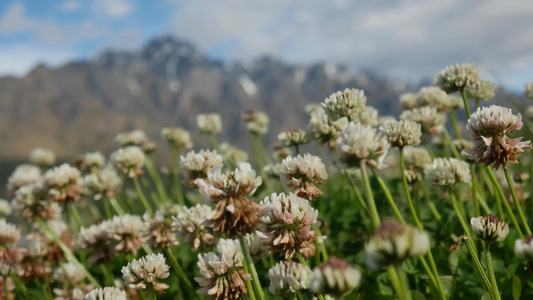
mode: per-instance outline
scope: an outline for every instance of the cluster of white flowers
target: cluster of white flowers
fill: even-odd
[[[180,168],[182,172],[186,175],[186,179],[189,184],[193,184],[194,181],[199,178],[206,178],[208,171],[215,167],[222,167],[223,157],[215,151],[205,150],[201,150],[197,153],[193,151],[188,152],[185,156],[180,156]]]
[[[509,232],[509,228],[508,224],[504,222],[493,214],[489,215],[471,218],[471,224],[474,235],[483,240],[489,243],[497,243],[501,242],[505,239]]]
[[[114,197],[119,191],[122,185],[122,180],[115,170],[109,167],[104,169],[99,172],[89,174],[84,177],[84,181],[85,185],[89,191],[93,194],[95,199],[98,200],[104,197]]]
[[[269,269],[268,273],[270,281],[269,292],[275,295],[287,297],[296,293],[300,290],[304,290],[308,288],[309,281],[311,276],[311,271],[307,265],[287,260],[285,261],[281,261]]]
[[[174,150],[180,151],[183,149],[187,149],[192,148],[193,145],[190,134],[187,130],[179,127],[174,128],[162,128],[161,134],[163,137]]]
[[[363,90],[351,89],[345,89],[343,92],[339,91],[333,94],[326,98],[322,104],[326,113],[333,122],[343,117],[346,117],[351,120],[355,115],[363,111],[367,101],[366,97]]]
[[[27,164],[21,164],[23,165],[18,165],[8,179],[7,187],[8,193],[14,194],[17,190],[23,186],[28,185],[34,184],[38,183],[41,179],[41,171],[39,167],[33,165]]]
[[[291,130],[283,132],[282,132],[278,135],[278,139],[284,147],[289,147],[301,145],[309,143],[310,141],[307,136],[307,132],[301,129],[293,129],[295,130]]]
[[[121,171],[128,176],[133,178],[137,176],[142,173],[142,169],[145,163],[146,158],[144,153],[140,147],[136,146],[128,146],[119,149],[112,153],[111,158],[114,165]]]
[[[416,108],[409,110],[404,111],[400,116],[400,119],[405,120],[409,120],[414,121],[421,124],[421,128],[422,132],[431,136],[436,135],[441,133],[446,119],[446,115],[438,112],[437,108],[433,107],[425,106],[424,107]]]
[[[401,120],[399,121],[388,121],[382,126],[378,129],[381,131],[387,136],[391,145],[395,147],[399,147],[415,145],[419,145],[421,142],[422,133],[421,130],[421,126],[419,123],[409,120]]]
[[[313,271],[309,285],[309,290],[314,293],[321,294],[330,294],[341,297],[360,285],[361,283],[362,275],[360,271],[350,266],[350,264],[343,260],[335,257],[330,257],[325,263],[320,266],[317,266]]]
[[[199,114],[197,117],[197,124],[200,130],[205,133],[210,134],[214,134],[218,133],[222,131],[222,122],[221,117],[219,114],[213,113],[211,114]]]
[[[120,133],[116,135],[116,140],[120,147],[132,146],[136,146],[141,147],[148,141],[148,138],[143,130],[134,130],[132,131]]]
[[[12,214],[12,208],[10,202],[4,199],[0,199],[0,218],[6,217]]]
[[[471,86],[465,89],[466,94],[468,98],[473,99],[476,101],[482,100],[486,101],[491,99],[495,96],[494,87],[494,83],[484,80],[479,80]]]
[[[44,182],[47,187],[57,187],[59,188],[64,187],[70,184],[75,184],[81,181],[81,176],[79,170],[73,167],[66,163],[49,170],[44,174]]]
[[[435,158],[430,166],[429,164],[424,171],[425,176],[429,182],[436,186],[444,188],[452,188],[457,183],[467,183],[471,181],[470,169],[468,163],[459,160],[454,158]]]
[[[434,80],[434,84],[443,90],[447,93],[451,93],[471,86],[479,80],[479,76],[477,68],[474,64],[466,63],[460,64],[453,66],[449,66],[439,72],[436,76]]]
[[[38,166],[44,167],[53,165],[56,161],[56,157],[54,152],[52,150],[41,148],[35,148],[30,152],[29,159],[30,162]]]
[[[359,113],[354,115],[351,119],[352,122],[356,123],[360,123],[364,125],[368,125],[374,127],[378,125],[378,110],[373,107],[369,106],[365,106],[363,110]]]
[[[113,287],[107,287],[103,288],[100,288],[92,290],[91,292],[86,295],[84,300],[127,300],[127,296],[125,291],[120,290],[119,288]]]
[[[158,281],[160,279],[165,279],[170,275],[169,272],[170,267],[166,264],[164,255],[160,253],[158,254],[150,254],[139,259],[135,259],[122,268],[122,272],[124,280],[124,284],[129,288],[136,289],[146,289],[148,285],[152,285],[155,291],[159,293],[164,293],[164,290],[169,288],[169,285]]]
[[[359,168],[361,163],[376,167],[381,165],[390,147],[387,136],[368,125],[349,123],[342,130],[340,135],[337,140],[337,150],[340,156],[341,161],[349,168]]]
[[[269,119],[268,115],[263,112],[252,111],[248,111],[243,114],[243,119],[245,120],[248,131],[255,134],[263,135],[268,132]]]
[[[172,217],[175,230],[177,235],[182,238],[186,238],[186,242],[191,243],[192,249],[196,251],[202,249],[209,249],[216,245],[216,240],[203,223],[206,218],[211,214],[212,210],[208,205],[198,204],[197,205],[189,208],[185,207],[179,210],[176,216]]]
[[[98,168],[102,167],[105,163],[105,158],[102,153],[98,152],[91,152],[83,155],[80,160],[81,168],[82,169],[87,169]]]

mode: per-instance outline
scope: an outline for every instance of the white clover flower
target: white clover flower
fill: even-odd
[[[477,162],[486,164],[487,166],[494,162],[494,168],[498,169],[500,165],[506,166],[508,162],[518,163],[515,156],[524,152],[524,149],[530,147],[530,141],[522,142],[521,137],[517,138],[510,138],[506,135],[521,129],[523,125],[520,114],[516,115],[512,114],[511,109],[499,106],[493,105],[489,107],[479,107],[470,117],[467,124],[467,128],[474,142],[475,148],[466,151],[470,156],[469,158]]]
[[[138,250],[140,249],[144,240],[143,233],[144,227],[144,223],[141,218],[142,217],[127,214],[122,216],[114,216],[111,222],[110,226],[112,229],[113,237],[117,242],[115,249],[120,253],[132,253],[136,255]]]
[[[222,143],[219,147],[221,155],[224,157],[224,164],[225,164],[232,167],[236,167],[242,162],[247,162],[248,160],[248,153],[237,148],[227,143]]]
[[[152,247],[164,249],[172,247],[179,244],[174,231],[174,228],[169,219],[166,215],[166,210],[165,212],[158,210],[152,219],[147,211],[143,216],[145,226],[144,235],[145,235],[146,243]]]
[[[114,165],[121,171],[128,176],[132,178],[136,177],[142,173],[142,169],[145,163],[146,158],[144,153],[140,147],[136,146],[128,146],[119,149],[112,153],[111,158]]]
[[[161,130],[161,134],[163,137],[172,148],[177,151],[181,151],[183,149],[187,149],[192,148],[193,144],[191,138],[190,133],[186,130],[180,127],[174,128],[164,128]]]
[[[78,268],[75,264],[71,263],[63,263],[54,271],[53,276],[54,280],[58,281],[67,286],[75,287],[86,277],[82,270]]]
[[[91,250],[92,254],[88,257],[88,262],[93,263],[100,263],[112,261],[116,254],[116,250],[113,244],[114,240],[114,227],[112,221],[109,220],[89,227],[81,227],[78,237],[76,248],[82,250]]]
[[[335,257],[330,257],[327,261],[313,270],[309,284],[309,289],[312,293],[319,294],[331,294],[340,297],[348,293],[361,284],[362,275],[360,271],[350,266],[350,264],[343,260]]]
[[[15,194],[15,198],[13,200],[13,208],[21,218],[32,221],[37,217],[49,220],[50,219],[54,219],[59,217],[62,209],[57,202],[52,201],[48,196],[48,191],[44,188],[42,184],[32,184],[30,185],[26,185],[18,189]]]
[[[210,134],[214,134],[218,133],[222,131],[222,122],[221,117],[220,115],[216,113],[211,113],[213,114],[199,114],[197,117],[197,124],[200,130],[205,133]]]
[[[305,144],[308,144],[310,141],[307,136],[307,132],[301,129],[293,129],[295,130],[284,131],[286,132],[281,132],[278,136],[278,140],[281,142],[282,146],[287,147],[297,146]]]
[[[39,167],[33,165],[25,164],[21,164],[23,165],[18,165],[11,175],[9,176],[7,185],[7,189],[10,194],[14,194],[20,187],[27,185],[35,184],[41,181],[41,171]]]
[[[484,80],[479,80],[471,86],[465,89],[466,94],[468,98],[475,100],[475,101],[482,100],[486,101],[491,99],[495,96],[494,87],[494,83]]]
[[[458,63],[454,66],[448,66],[437,74],[434,80],[434,85],[437,86],[443,90],[448,94],[471,86],[479,80],[479,76],[478,71],[476,65],[468,63],[464,63],[460,65]]]
[[[333,122],[343,117],[347,117],[350,120],[357,114],[363,111],[366,104],[367,99],[365,95],[363,90],[351,89],[346,89],[342,92],[339,91],[333,94],[326,98],[322,104],[326,113]]]
[[[420,147],[408,147],[404,149],[404,155],[405,171],[408,181],[411,183],[421,179],[423,173],[426,167],[432,163],[432,159],[426,148]]]
[[[164,293],[164,290],[171,287],[167,284],[159,282],[158,280],[167,278],[169,275],[169,271],[170,267],[165,263],[165,257],[160,253],[158,254],[150,254],[139,259],[135,259],[126,266],[122,268],[122,272],[125,286],[134,289],[146,289],[147,285],[152,285],[155,291],[159,293]]]
[[[508,224],[503,221],[493,214],[489,214],[489,215],[471,218],[471,224],[474,235],[488,243],[497,243],[501,242],[505,239],[509,232],[509,228]]]
[[[120,190],[122,184],[122,180],[119,176],[114,169],[108,167],[104,169],[99,172],[90,174],[85,176],[83,180],[85,185],[90,192],[94,195],[94,199],[98,200],[104,197],[110,198],[115,197]]]
[[[356,123],[360,123],[364,125],[368,125],[374,127],[378,125],[378,110],[373,107],[369,106],[365,106],[364,108],[361,112],[357,114],[352,117],[352,122]]]
[[[337,150],[339,153],[341,162],[345,164],[349,168],[359,168],[362,163],[372,166],[377,167],[381,165],[385,156],[390,148],[390,144],[387,138],[383,133],[378,131],[370,126],[360,124],[350,123],[342,129],[339,137],[337,139]]]
[[[399,121],[388,121],[382,126],[378,129],[382,132],[388,137],[388,139],[392,146],[396,147],[400,147],[414,145],[419,145],[421,142],[422,133],[420,124],[414,121],[406,120],[401,120]]]
[[[317,222],[318,211],[310,206],[309,201],[291,193],[287,195],[283,193],[277,194],[275,193],[260,202],[262,206],[261,219],[262,223],[256,232],[258,236],[264,240],[264,244],[270,247],[272,252],[278,252],[286,258],[293,257],[296,252],[297,247],[305,257],[309,257],[315,255],[315,248],[314,241],[316,238],[316,232],[312,231],[311,227]]]
[[[207,217],[211,214],[212,210],[210,206],[199,204],[189,208],[185,207],[178,212],[177,215],[172,217],[175,230],[177,235],[181,238],[186,238],[185,241],[190,244],[194,251],[210,249],[216,245],[217,241],[209,230],[203,223]]]
[[[456,183],[466,183],[470,182],[471,178],[469,165],[465,162],[454,158],[435,158],[430,166],[429,164],[424,171],[425,176],[430,183],[436,186],[444,188],[453,188]]]
[[[212,252],[198,255],[198,261],[197,265],[203,277],[195,277],[194,280],[200,284],[203,288],[197,291],[201,294],[206,294],[208,299],[222,300],[225,299],[238,299],[243,295],[247,295],[248,291],[245,282],[252,280],[251,275],[243,271],[243,262],[244,258],[238,241],[221,239],[217,246],[218,255]]]
[[[287,260],[285,261],[281,261],[269,269],[268,273],[270,281],[269,291],[274,295],[286,297],[293,295],[299,291],[307,289],[311,275],[311,271],[307,265]]]
[[[107,287],[103,288],[99,288],[93,290],[85,296],[84,300],[127,300],[127,296],[125,291],[120,290],[119,288],[113,287]]]
[[[19,241],[21,236],[20,234],[20,230],[16,228],[17,227],[13,224],[9,223],[4,219],[0,219],[0,248],[3,247],[15,244]]]
[[[524,92],[523,93],[524,97],[528,98],[533,99],[533,82],[529,82],[525,84]]]
[[[515,243],[514,251],[517,256],[521,258],[529,261],[533,261],[533,235],[524,240],[520,239],[516,240]]]
[[[401,95],[400,94],[399,101],[402,109],[405,110],[410,110],[418,107],[418,94],[416,93],[405,93]]]
[[[247,233],[245,236],[246,243],[249,249],[249,251],[253,260],[256,261],[261,259],[265,257],[270,253],[269,248],[269,247],[264,245],[262,240],[257,234],[253,233]]]
[[[314,114],[319,113],[325,113],[322,105],[318,103],[310,103],[305,106],[305,110],[307,115],[311,117]]]
[[[54,152],[52,150],[41,148],[39,148],[41,147],[33,149],[30,153],[29,158],[30,163],[31,163],[38,166],[44,167],[53,165],[56,161],[56,157]]]
[[[143,130],[134,130],[132,131],[120,133],[116,135],[116,140],[118,144],[120,147],[135,146],[142,147],[147,141],[148,143],[148,138]]]
[[[207,178],[208,171],[215,167],[222,167],[223,157],[215,151],[205,150],[200,150],[198,153],[191,151],[184,156],[180,156],[180,169],[184,174],[186,178],[185,182],[190,185],[196,186],[194,183],[196,179],[202,178],[203,179]]]
[[[311,200],[314,200],[323,193],[316,186],[316,185],[324,182],[328,178],[325,165],[319,157],[307,153],[302,156],[300,154],[296,157],[288,157],[283,160],[280,166],[279,172],[281,180],[286,187],[292,189],[294,193],[300,197]]]
[[[268,115],[263,112],[252,111],[248,111],[243,114],[243,118],[246,123],[248,131],[255,134],[262,135],[266,134],[268,131],[269,119]]]
[[[80,159],[80,169],[84,170],[87,169],[99,168],[103,166],[105,163],[105,158],[102,154],[101,152],[91,152],[84,154]]]
[[[345,125],[348,124],[348,119],[345,117],[341,118],[334,122],[331,121],[322,108],[320,110],[312,113],[310,116],[310,120],[307,128],[309,135],[311,139],[318,140],[320,145],[327,144],[331,150],[336,146],[336,140],[340,133],[340,132]]]
[[[79,170],[65,163],[57,167],[50,169],[44,174],[44,185],[48,190],[48,194],[53,201],[64,203],[75,202],[79,200],[84,189],[83,181]]]
[[[371,270],[377,271],[381,268],[391,264],[396,264],[401,262],[406,259],[421,256],[427,253],[429,249],[429,238],[427,234],[414,227],[397,221],[392,219],[383,222],[381,226],[375,230],[370,239],[365,245],[365,250],[366,254],[365,261],[366,266]]]
[[[422,132],[427,134],[431,136],[439,134],[442,132],[443,128],[446,118],[444,114],[438,112],[437,108],[433,107],[426,106],[405,111],[400,115],[400,119],[405,120],[409,120],[414,121],[421,124]]]
[[[0,199],[0,218],[9,216],[12,212],[12,208],[10,202],[4,199]]]

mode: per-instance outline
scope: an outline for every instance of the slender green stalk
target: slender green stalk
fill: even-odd
[[[487,268],[490,278],[493,291],[494,295],[493,299],[496,300],[501,300],[501,298],[498,287],[494,272],[492,265],[490,250],[490,243],[485,242],[485,246],[484,251],[486,262]]]
[[[510,189],[513,200],[514,203],[518,211],[520,219],[526,232],[527,236],[531,236],[531,231],[526,219],[525,215],[521,206],[515,190],[514,184],[511,178],[510,173],[507,167],[505,165],[504,167],[504,171],[508,185]]]
[[[101,287],[99,283],[85,267],[83,264],[81,264],[71,251],[61,240],[57,235],[42,219],[39,218],[35,220],[38,223],[39,227],[46,236],[50,239],[57,243],[60,248],[64,253],[67,260],[77,266],[85,275],[90,282],[97,288]]]
[[[402,268],[401,265],[396,265],[395,268],[399,278],[401,286],[402,286],[402,290],[405,294],[404,297],[405,299],[409,299],[411,298],[410,291],[410,287],[409,282],[407,276],[405,272]]]
[[[116,198],[115,197],[111,197],[107,199],[106,199],[111,205],[114,209],[118,215],[122,216],[126,213],[125,212],[119,204]]]
[[[520,239],[524,239],[524,236],[516,218],[513,211],[510,206],[500,185],[493,171],[493,170],[488,167],[487,168],[488,173],[493,185],[496,189],[498,194],[503,202],[508,214],[511,219],[511,222],[516,229],[519,235]]]
[[[248,293],[250,300],[256,300],[255,292],[254,291],[254,286],[253,288],[252,283],[250,280],[246,280],[245,282],[247,287]],[[249,273],[249,270],[246,258],[243,262],[243,270],[245,273]]]
[[[442,218],[440,214],[436,208],[430,196],[431,195],[428,187],[425,181],[419,181],[420,185],[424,194],[424,196],[426,199],[426,201],[430,209],[437,220],[438,221],[440,221]]]
[[[102,200],[104,203],[105,213],[108,220],[112,218],[113,214],[111,211],[111,209],[109,201],[107,198],[103,198]]]
[[[218,152],[219,152],[219,149],[215,134],[214,133],[210,133],[209,136],[211,147]]]
[[[268,176],[266,174],[264,170],[264,165],[261,153],[262,145],[261,136],[257,134],[251,133],[252,147],[252,152],[259,174],[262,178],[268,195],[272,194],[273,192],[271,188],[268,180]]]
[[[432,201],[428,201],[427,203],[432,213],[437,221],[441,221],[442,218],[440,214],[436,208],[433,202]]]
[[[294,145],[295,149],[296,155],[299,155],[300,154],[299,145],[300,144],[296,144]]]
[[[253,284],[258,297],[258,299],[263,300],[264,298],[264,294],[256,269],[247,244],[244,235],[240,235],[239,238],[240,244],[246,260],[248,265],[249,270],[252,276],[252,282]]]
[[[394,200],[393,199],[389,189],[379,174],[380,173],[376,170],[377,169],[372,167],[371,170],[375,178],[376,178],[382,189],[385,194],[386,198],[388,201],[390,206],[391,206],[396,217],[399,220],[403,223],[405,223],[403,218]]]
[[[157,300],[157,297],[156,292],[152,284],[151,283],[148,287],[150,292],[151,298],[153,300]]]
[[[149,154],[146,159],[146,167],[150,176],[152,180],[155,184],[159,199],[163,205],[164,206],[166,206],[168,196],[166,191],[163,185],[162,180],[158,172],[155,167],[154,162],[151,156]]]
[[[140,185],[138,179],[138,177],[134,177],[133,180],[139,196],[145,208],[149,213],[151,218],[153,219],[154,217],[154,213],[147,200],[141,186]]]
[[[176,275],[178,280],[184,283],[186,287],[188,293],[194,295],[197,297],[195,292],[194,291],[191,283],[187,276],[184,272],[180,265],[178,260],[174,254],[173,253],[171,248],[167,248],[166,251],[167,257],[168,257]],[[181,293],[180,282],[177,283],[179,291]]]
[[[74,217],[75,220],[79,228],[81,228],[83,225],[81,218],[78,212],[76,207],[75,206],[74,207],[75,203],[70,203],[66,205],[68,206],[68,208],[71,212]]]
[[[342,172],[352,188],[353,192],[354,191],[356,198],[361,206],[370,214],[370,212],[365,202],[358,189],[350,175],[346,169],[341,169]]]
[[[181,184],[180,176],[180,172],[179,157],[177,152],[173,150],[172,155],[172,159],[174,167],[173,177],[174,179],[175,190],[176,196],[178,200],[179,205],[184,206],[185,206],[185,202]]]
[[[114,284],[114,279],[115,281],[113,274],[107,269],[106,264],[99,264],[99,267],[104,277],[104,284],[107,286],[113,286]]]
[[[425,136],[423,140],[423,142],[431,158],[434,159],[436,157],[432,148],[428,140],[427,136]]]
[[[461,159],[461,157],[458,151],[456,146],[454,145],[448,132],[446,128],[444,126],[442,133],[444,136],[445,140],[448,144],[452,152],[453,156],[457,159]]]
[[[469,228],[460,211],[458,206],[456,197],[454,193],[450,192],[449,192],[455,212],[464,231],[468,238],[472,237],[471,228]],[[477,254],[477,250],[475,244],[473,244],[473,246]]]
[[[361,161],[360,166],[362,177],[363,182],[367,199],[367,204],[370,209],[370,214],[371,218],[374,228],[379,227],[381,223],[373,195],[369,180],[366,169],[366,163],[365,161]]]
[[[397,295],[400,300],[411,300],[411,297],[409,291],[406,292],[404,288],[403,288],[396,270],[393,265],[391,265],[387,267],[387,272],[388,272],[391,283],[391,284]]]
[[[450,114],[452,125],[452,126],[454,133],[456,139],[460,139],[461,137],[458,127],[457,122],[456,110],[452,110],[451,112],[450,110]]]
[[[477,180],[475,164],[470,164],[470,169],[472,180],[472,193],[474,200],[476,216],[481,216],[481,214],[479,202],[478,197],[476,197],[477,189]]]
[[[7,283],[7,276],[3,276],[3,280],[4,294],[4,299],[10,299],[9,294]]]
[[[463,99],[464,107],[465,105],[465,110],[467,115],[467,119],[469,119],[471,115],[471,113],[468,102],[465,90],[465,88],[461,88],[460,91],[461,95]]]
[[[44,278],[45,283],[45,287],[46,297],[51,300],[54,299],[52,292],[52,289],[50,284],[50,280],[48,276],[43,276]],[[46,268],[44,262],[44,260],[41,264],[43,269],[46,270]],[[5,298],[8,299],[10,298]]]
[[[473,244],[469,236],[463,239],[466,241],[466,244],[469,252],[472,257],[477,268],[480,273],[484,283],[488,290],[490,294],[492,299],[494,299],[493,290],[491,286],[491,284],[488,277],[479,260],[477,252],[474,247],[474,242]]]

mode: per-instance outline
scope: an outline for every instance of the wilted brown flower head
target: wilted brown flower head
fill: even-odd
[[[477,68],[474,64],[466,63],[461,64],[457,64],[454,66],[448,66],[437,74],[434,80],[434,85],[437,86],[449,94],[462,89],[467,88],[471,86],[479,80],[479,76]]]
[[[190,149],[193,145],[190,134],[188,131],[180,127],[174,128],[162,128],[161,134],[163,137],[172,148],[175,152],[180,153],[184,149]]]
[[[445,115],[441,113],[434,107],[426,106],[405,111],[400,115],[400,119],[405,120],[409,120],[414,121],[420,124],[422,132],[430,136],[437,135],[441,133],[446,119]]]
[[[250,163],[240,163],[238,168],[232,172],[224,173],[217,167],[210,170],[207,177],[207,182],[201,179],[195,180],[200,192],[208,203],[213,203],[217,206],[206,219],[205,224],[209,227],[213,228],[214,233],[219,236],[225,233],[228,237],[233,238],[245,233],[250,233],[254,231],[256,225],[259,221],[259,208],[257,204],[249,199],[248,197],[254,194],[256,190],[261,184],[262,180],[251,167]]]
[[[337,141],[337,150],[340,156],[340,161],[345,164],[347,168],[359,168],[362,163],[375,167],[379,167],[382,163],[390,147],[387,136],[380,132],[376,129],[366,125],[361,124],[349,123],[343,128]]]
[[[164,290],[169,288],[169,285],[158,281],[158,280],[167,278],[169,275],[169,271],[170,267],[165,263],[165,257],[160,253],[158,254],[150,254],[139,259],[135,259],[122,268],[122,272],[124,280],[124,284],[129,288],[136,289],[146,289],[147,285],[152,285],[155,291],[159,293],[164,293]]]
[[[185,241],[190,244],[194,251],[205,250],[210,249],[215,246],[217,242],[210,230],[203,223],[207,216],[211,214],[212,210],[208,205],[197,204],[196,206],[188,208],[185,207],[178,212],[176,216],[173,217],[173,225],[176,231],[176,234],[181,238],[185,238]]]
[[[127,214],[122,216],[114,216],[111,223],[112,229],[113,237],[117,243],[115,247],[118,253],[132,253],[136,256],[138,251],[141,247],[144,240],[143,234],[144,224],[141,217]]]
[[[281,261],[269,269],[268,273],[270,281],[269,291],[274,295],[281,296],[287,298],[294,296],[298,291],[307,289],[308,287],[311,274],[311,271],[308,266],[294,261],[287,260],[285,261]]]
[[[215,167],[221,167],[223,159],[216,151],[205,150],[201,150],[197,153],[191,151],[184,156],[180,156],[180,170],[185,176],[184,180],[186,184],[191,185],[196,188],[195,180],[200,179],[206,179],[208,171]]]
[[[289,195],[283,193],[277,194],[275,193],[260,202],[262,206],[261,215],[262,224],[256,234],[264,240],[264,244],[269,246],[272,252],[278,252],[286,258],[293,257],[296,253],[297,247],[306,258],[315,255],[315,248],[314,241],[316,238],[316,232],[312,231],[311,226],[317,222],[318,211],[311,207],[308,200],[299,197],[291,192]]]
[[[360,271],[354,268],[346,261],[335,257],[330,257],[327,261],[313,270],[309,284],[309,290],[314,293],[319,294],[328,294],[340,297],[348,293],[361,284],[362,275]]]
[[[145,227],[144,233],[147,244],[152,247],[165,249],[166,248],[170,248],[174,246],[179,244],[176,238],[173,228],[172,223],[170,219],[166,219],[162,211],[156,211],[154,218],[150,218],[148,211],[143,216]]]
[[[142,149],[137,146],[127,146],[117,150],[113,152],[111,156],[111,160],[114,166],[124,174],[132,178],[139,176],[143,173],[142,169],[145,163],[146,158],[144,153]]]
[[[476,112],[472,114],[467,124],[467,128],[474,142],[475,148],[470,150],[466,150],[471,159],[479,163],[483,163],[487,166],[494,163],[494,168],[497,169],[503,164],[505,168],[508,162],[518,163],[515,156],[524,152],[524,149],[530,148],[530,141],[521,142],[522,137],[516,138],[510,138],[506,135],[523,128],[523,124],[521,120],[521,114],[513,115],[510,109],[499,106],[493,105],[489,107],[479,107]]]
[[[39,167],[33,165],[25,164],[21,164],[23,165],[18,165],[11,175],[9,176],[7,186],[7,190],[10,195],[14,195],[17,190],[22,187],[26,185],[36,184],[41,181],[41,171]]]
[[[48,194],[51,200],[61,203],[67,203],[76,202],[80,199],[84,189],[83,182],[79,170],[66,163],[49,170],[44,175],[44,187],[48,190]]]
[[[244,272],[243,267],[243,262],[244,258],[238,241],[221,239],[217,246],[218,255],[212,252],[198,255],[198,266],[203,277],[195,277],[194,280],[204,287],[197,292],[206,295],[207,299],[214,300],[240,299],[244,295],[248,294],[247,287],[245,281],[253,280],[250,274]]]
[[[321,191],[316,185],[324,182],[328,178],[325,165],[319,157],[307,153],[296,157],[287,157],[282,161],[280,169],[280,178],[286,187],[293,190],[294,193],[300,197],[310,200],[314,200],[323,193]]]
[[[248,131],[255,134],[262,135],[266,134],[268,131],[269,119],[268,115],[263,112],[249,110],[249,111],[245,112],[242,116],[246,123]]]
[[[48,196],[48,193],[42,184],[33,184],[24,186],[18,189],[13,200],[13,207],[16,213],[23,219],[32,221],[37,218],[41,218],[47,220],[59,218],[62,209],[57,202],[53,202]]]

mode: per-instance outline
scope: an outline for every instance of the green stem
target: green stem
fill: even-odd
[[[186,287],[189,291],[193,291],[193,288],[191,283],[187,276],[184,272],[180,265],[178,260],[174,254],[173,253],[171,248],[166,248],[166,253],[170,260],[171,264],[174,269],[177,276],[177,277],[185,283]]]
[[[397,272],[393,265],[391,265],[387,267],[387,272],[388,272],[391,283],[391,284],[397,295],[400,300],[411,300],[410,293],[406,294],[398,276]]]
[[[511,219],[511,222],[517,231],[519,235],[520,239],[524,239],[524,236],[516,218],[513,211],[510,206],[500,185],[493,171],[490,167],[487,167],[487,170],[494,187],[496,188],[498,194],[501,199],[501,202],[503,202],[508,214]]]
[[[262,300],[264,299],[264,295],[262,287],[252,258],[249,249],[248,245],[246,243],[245,236],[240,234],[239,238],[240,244],[245,257],[246,262],[247,260],[249,270],[252,276],[252,282],[253,284],[258,297],[258,299]]]
[[[411,290],[410,287],[409,283],[408,278],[405,272],[402,268],[401,265],[396,265],[395,267],[399,278],[400,280],[400,284],[402,285],[402,289],[405,294],[406,294],[405,297],[407,299],[411,298],[410,291]]]
[[[472,193],[474,200],[476,216],[481,216],[481,214],[479,202],[478,197],[476,197],[477,189],[477,180],[475,164],[471,164],[470,166],[470,170],[472,179]]]
[[[458,127],[457,122],[456,110],[452,110],[451,112],[450,110],[450,114],[452,125],[452,126],[454,133],[456,139],[460,139],[461,137]]]
[[[99,266],[101,270],[104,277],[104,282],[106,286],[113,286],[114,284],[114,276],[110,273],[105,264],[100,264]]]
[[[273,192],[270,187],[269,180],[268,182],[268,177],[265,172],[264,169],[264,165],[262,157],[261,152],[262,147],[261,136],[257,134],[251,133],[252,146],[252,150],[257,169],[258,169],[259,174],[262,178],[268,195],[271,195]]]
[[[154,217],[154,213],[147,200],[145,196],[144,192],[143,192],[138,180],[138,177],[134,177],[133,180],[139,196],[145,208],[149,213],[151,218],[153,219]]]
[[[255,291],[254,293],[254,288],[252,285],[252,284],[251,280],[245,280],[250,300],[256,300]],[[246,258],[243,262],[243,270],[244,272],[249,274],[249,270],[247,261]]]
[[[471,115],[471,113],[468,102],[465,90],[465,88],[461,88],[460,91],[461,95],[463,99],[463,101],[465,108],[467,116],[467,119],[469,119]]]
[[[76,207],[74,205],[76,204],[72,203],[70,203],[66,205],[68,205],[68,208],[71,212],[74,217],[79,228],[81,228],[83,226],[80,215],[79,214]]]
[[[477,252],[474,247],[474,245],[471,240],[470,237],[467,236],[465,239],[468,250],[470,253],[479,272],[480,273],[484,283],[488,290],[490,294],[492,299],[494,299],[493,290],[491,286],[491,284],[488,277],[479,260]]]
[[[7,276],[4,276],[3,279],[4,295],[4,299],[10,299],[7,285]]]
[[[108,199],[104,197],[102,200],[104,203],[104,205],[106,216],[108,220],[112,219],[113,213],[112,215],[110,204]]]
[[[410,194],[407,179],[405,172],[405,167],[403,147],[399,147],[400,159],[400,171],[401,173],[404,190],[405,195],[407,199],[410,210],[415,223],[418,228],[422,231],[424,231],[424,228],[422,224],[419,220]]]
[[[531,231],[526,219],[526,218],[521,205],[517,196],[513,181],[512,181],[509,170],[505,165],[504,167],[504,171],[508,185],[510,189],[513,200],[514,203],[518,211],[519,215],[519,217],[523,225],[526,232],[527,236],[531,236]]]
[[[490,243],[485,243],[485,256],[487,268],[490,278],[493,291],[494,295],[493,299],[496,300],[501,300],[501,298],[498,287],[491,261],[490,247]]]
[[[453,154],[456,159],[461,159],[461,157],[458,151],[456,146],[454,145],[448,132],[446,128],[444,126],[442,133],[443,134],[446,141],[448,143],[451,150]]]
[[[449,192],[453,207],[461,225],[466,235],[470,238],[472,235],[472,234],[460,211],[458,206],[456,197],[454,193],[453,192]],[[473,246],[477,254],[477,250],[475,244],[473,244]]]
[[[382,189],[396,217],[399,220],[403,223],[405,223],[403,218],[387,186],[381,177],[377,169],[372,167],[371,170],[375,178],[376,178]]]
[[[342,172],[349,183],[351,187],[355,194],[356,198],[363,209],[367,210],[367,211],[370,215],[370,211],[369,211],[365,202],[358,189],[350,175],[346,169],[341,169]]]
[[[114,209],[118,215],[122,216],[126,213],[125,212],[119,204],[116,198],[114,197],[109,197],[111,198],[103,199],[108,201]]]
[[[361,173],[367,199],[367,204],[370,209],[370,214],[373,225],[374,229],[375,228],[379,227],[381,223],[373,195],[369,180],[366,169],[366,163],[363,159],[360,164]]]
[[[163,206],[166,206],[168,196],[166,191],[162,183],[162,180],[158,172],[155,167],[154,162],[151,156],[148,155],[146,161],[146,167],[150,176],[152,180],[155,184],[158,195],[159,200],[162,201]]]
[[[152,284],[150,284],[149,287],[150,292],[151,296],[151,299],[153,300],[157,300],[157,297],[156,292]]]
[[[294,145],[296,153],[296,155],[299,155],[300,154],[299,145],[297,144],[295,145]]]
[[[426,136],[424,139],[424,143],[427,150],[431,158],[434,159],[435,157],[435,155],[431,146]]]
[[[212,148],[218,152],[220,151],[218,145],[215,134],[214,133],[210,133],[209,136],[210,143]]]
[[[174,180],[175,190],[176,196],[178,200],[179,205],[184,206],[186,205],[185,202],[181,184],[180,175],[180,170],[179,157],[176,151],[173,151],[172,156],[172,157],[174,168],[173,176]]]

